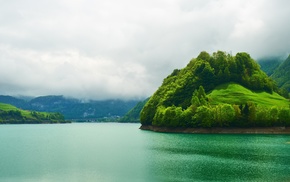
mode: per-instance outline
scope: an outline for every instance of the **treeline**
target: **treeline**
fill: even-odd
[[[0,110],[0,124],[17,124],[36,123],[65,123],[69,121],[65,121],[64,117],[62,114],[58,113],[44,113],[32,111],[27,115],[21,114],[23,113],[19,110],[12,110],[6,111]]]
[[[204,128],[213,127],[261,127],[284,126],[290,126],[290,108],[280,108],[276,106],[266,107],[257,105],[252,102],[248,102],[244,104],[236,105],[226,104],[210,105],[208,99],[202,86],[200,86],[194,93],[191,100],[191,106],[184,110],[182,107],[178,107],[173,105],[168,107],[160,106],[157,110],[154,116],[152,124],[156,126],[177,127],[206,127]]]
[[[217,51],[211,55],[206,52],[201,52],[197,58],[192,59],[186,67],[180,70],[176,69],[166,78],[164,79],[162,84],[145,105],[141,112],[140,119],[142,125],[174,126],[179,126],[194,127],[199,126],[203,127],[222,126],[270,126],[274,126],[276,121],[275,119],[265,122],[263,118],[260,124],[261,114],[269,111],[269,108],[265,109],[250,103],[245,103],[242,105],[230,105],[226,104],[215,106],[209,105],[205,98],[207,97],[192,100],[196,89],[198,93],[199,88],[203,88],[204,93],[211,91],[220,84],[232,82],[237,83],[253,91],[265,91],[269,93],[280,92],[272,79],[270,78],[261,70],[259,65],[246,53],[238,53],[234,56],[221,51]],[[251,108],[251,112],[256,109],[255,117],[248,117],[247,108]],[[278,114],[284,112],[277,108]],[[247,118],[246,122],[240,122]]]

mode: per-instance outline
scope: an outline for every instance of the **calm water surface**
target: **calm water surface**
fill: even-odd
[[[19,181],[29,182],[40,181],[93,181],[108,182],[169,181],[286,181],[290,181],[290,135],[225,135],[203,134],[173,134],[157,133],[139,130],[139,124],[93,123],[83,124],[45,125],[0,125],[0,181],[10,182]]]

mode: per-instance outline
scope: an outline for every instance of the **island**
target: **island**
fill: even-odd
[[[234,56],[228,53],[221,51],[215,52],[211,55],[203,50],[197,57],[192,59],[184,69],[176,69],[168,76],[164,79],[162,84],[146,103],[140,113],[141,129],[164,132],[204,133],[290,133],[290,115],[289,100],[285,94],[267,74],[261,70],[259,65],[249,54],[244,52],[238,53]]]

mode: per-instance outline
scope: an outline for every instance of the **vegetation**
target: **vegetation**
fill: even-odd
[[[269,76],[270,76],[274,73],[275,69],[277,69],[279,66],[283,61],[281,58],[277,57],[267,57],[269,58],[265,58],[258,60],[258,64],[259,63],[261,69]]]
[[[0,124],[15,124],[34,123],[64,123],[66,122],[63,115],[59,113],[54,113],[40,112],[23,110],[9,104],[6,104],[0,103]]]
[[[290,116],[289,101],[276,93],[280,91],[271,78],[270,78],[261,70],[259,65],[246,53],[238,53],[234,56],[221,51],[219,51],[210,55],[206,52],[201,52],[197,58],[191,60],[187,66],[180,70],[174,70],[171,75],[164,79],[163,83],[145,105],[141,112],[140,118],[142,125],[148,125],[172,127],[244,127],[267,126],[290,126]]]
[[[122,101],[124,100],[102,100],[104,101],[89,100],[85,101],[76,99],[68,98],[61,96],[45,96],[37,97],[31,100],[25,100],[9,96],[0,96],[0,102],[9,104],[14,105],[19,108],[27,110],[32,110],[44,112],[57,112],[63,114],[66,119],[80,121],[89,121],[87,120],[93,121],[97,120],[98,121],[102,118],[106,120],[108,118],[114,118],[123,116],[139,102],[135,100]]]
[[[128,112],[125,115],[125,116],[120,119],[120,122],[140,122],[140,114],[142,109],[146,103],[149,99],[150,98],[148,98],[143,101],[138,102],[137,105]]]
[[[275,69],[273,74],[271,76],[272,79],[275,80],[279,88],[283,89],[283,91],[284,95],[289,93],[290,91],[290,54],[287,59],[281,64],[280,65],[277,69]]]
[[[225,103],[234,104],[243,104],[247,102],[253,102],[260,106],[266,107],[270,105],[276,105],[280,107],[289,107],[290,102],[286,99],[280,95],[274,92],[270,94],[264,91],[258,92],[254,92],[238,84],[232,83],[228,83],[217,86],[213,91],[211,91],[208,95],[209,102],[213,105],[216,105]]]

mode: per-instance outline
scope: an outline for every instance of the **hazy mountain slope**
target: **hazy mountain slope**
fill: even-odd
[[[275,69],[273,74],[271,76],[272,79],[275,80],[278,86],[279,87],[284,89],[290,92],[290,54],[287,59],[282,63],[280,65],[277,69]]]
[[[121,118],[120,122],[140,122],[140,115],[141,111],[146,103],[149,99],[150,98],[148,98],[143,101],[138,102],[137,105],[128,112],[126,113],[124,117]]]
[[[269,57],[271,58],[265,58],[258,60],[258,62],[260,66],[261,70],[262,70],[269,76],[270,76],[274,73],[275,69],[276,69],[280,66],[279,65],[284,61],[280,59],[282,58]]]
[[[30,107],[29,102],[25,101],[25,100],[10,96],[8,96],[0,95],[0,102],[9,104],[19,107],[17,108],[22,108],[26,109]]]
[[[62,96],[44,96],[35,98],[29,101],[26,101],[12,97],[8,96],[0,96],[0,102],[11,104],[23,109],[30,110],[50,112],[59,112],[63,114],[66,119],[87,119],[108,117],[119,116],[123,116],[139,102],[138,100],[131,100],[127,101],[119,100],[112,100],[96,101],[92,100],[88,101],[77,100],[79,99],[66,98]]]

